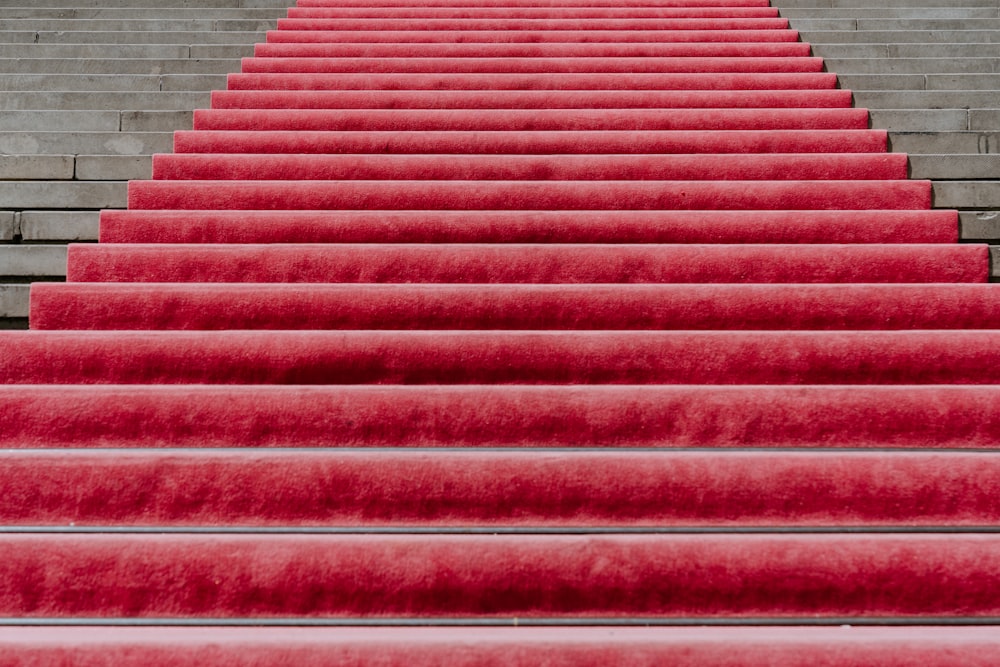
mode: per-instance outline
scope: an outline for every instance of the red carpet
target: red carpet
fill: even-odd
[[[759,0],[645,0],[625,6],[594,0],[301,0],[174,143],[175,153],[155,156],[152,179],[130,183],[127,211],[103,211],[100,244],[70,247],[67,282],[32,286],[30,332],[6,332],[0,357],[0,482],[0,656],[0,664],[691,665],[988,665],[1000,659],[1000,304],[986,245],[959,244],[957,213],[932,209],[930,182],[909,180],[906,155],[887,153],[887,140],[775,10]]]

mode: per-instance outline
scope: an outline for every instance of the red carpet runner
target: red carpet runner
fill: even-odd
[[[130,183],[129,210],[103,212],[100,245],[71,247],[68,283],[33,285],[30,332],[3,335],[0,522],[0,664],[244,664],[856,665],[996,664],[1000,655],[1000,503],[1000,302],[984,245],[957,245],[957,214],[931,209],[931,184],[907,179],[906,156],[886,153],[886,138],[764,0],[301,0],[175,143],[176,154],[155,156],[153,180]]]

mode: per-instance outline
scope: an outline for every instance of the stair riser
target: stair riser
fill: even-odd
[[[320,180],[476,180],[531,181],[652,180],[711,181],[852,180],[900,180],[907,178],[907,156],[903,154],[799,154],[773,153],[765,155],[720,154],[700,155],[556,155],[548,156],[500,155],[270,155],[234,153],[227,154],[155,155],[153,159],[153,180],[284,180],[297,181]]]
[[[277,664],[289,662],[306,667],[320,667],[333,663],[347,667],[381,664],[389,666],[432,667],[443,664],[465,667],[498,664],[522,667],[544,664],[553,667],[603,667],[611,663],[649,667],[664,664],[686,667],[717,664],[745,667],[767,664],[776,667],[806,667],[822,654],[825,666],[846,667],[862,664],[902,667],[918,663],[927,667],[952,667],[958,660],[964,664],[986,666],[997,661],[1000,652],[993,628],[961,627],[870,628],[858,627],[725,628],[621,627],[475,628],[257,627],[250,628],[86,627],[71,628],[0,628],[0,643],[8,664],[19,666],[69,660],[78,665],[113,665],[147,667],[151,665],[220,666],[244,663]]]
[[[211,107],[215,109],[368,109],[391,108],[430,109],[550,109],[709,108],[844,108],[851,106],[852,92],[845,90],[727,91],[723,90],[683,91],[630,91],[530,90],[486,91],[464,90],[442,91],[361,91],[267,91],[234,90],[211,92]]]
[[[1000,387],[992,386],[731,386],[664,385],[644,386],[335,386],[313,387],[162,385],[4,385],[0,391],[9,419],[0,425],[0,446],[8,448],[115,447],[580,447],[929,448],[996,449],[1000,443]]]
[[[619,210],[625,209],[718,210],[753,209],[762,210],[865,209],[929,209],[931,202],[930,182],[924,181],[648,181],[640,182],[618,181],[491,181],[487,189],[478,181],[199,181],[195,182],[131,181],[128,190],[128,206],[135,209],[241,209],[245,210],[418,209],[462,210],[524,209]]]
[[[992,535],[946,536],[609,536],[605,537],[289,536],[8,536],[0,537],[5,555],[0,567],[0,614],[23,613],[30,599],[29,617],[258,617],[356,618],[361,617],[546,617],[623,618],[636,617],[837,618],[862,614],[877,617],[996,616],[1000,611],[999,537]]]
[[[625,74],[648,73],[757,73],[820,72],[824,66],[821,58],[701,58],[696,61],[686,58],[597,58],[575,59],[551,58],[518,59],[508,58],[483,59],[381,58],[296,58],[250,58],[242,60],[242,73],[496,73],[500,74],[517,73],[614,73]]]
[[[411,74],[229,74],[228,90],[408,90],[626,90],[630,91],[649,90],[815,90],[837,88],[837,76],[829,73],[705,74]]]
[[[457,131],[493,132],[498,131],[536,132],[543,131],[644,130],[644,135],[651,130],[725,131],[796,130],[868,130],[868,113],[866,109],[769,109],[765,112],[759,109],[676,110],[618,110],[612,115],[599,111],[577,110],[570,114],[565,111],[537,110],[366,110],[362,111],[204,109],[194,111],[194,129],[198,131],[217,130],[238,130],[253,131],[255,136],[262,132],[278,130],[297,131]],[[865,135],[854,134],[855,142]]]
[[[472,525],[521,529],[551,528],[774,527],[850,527],[980,526],[994,524],[1000,514],[1000,464],[990,455],[948,453],[720,452],[473,452],[423,451],[214,452],[195,450],[94,453],[81,450],[41,450],[6,454],[0,472],[6,492],[0,500],[0,518],[10,526],[59,526],[71,515],[77,526],[298,526],[464,528]]]
[[[954,243],[958,241],[958,217],[954,211],[811,211],[807,213],[780,211],[649,211],[589,212],[543,211],[509,212],[497,211],[453,212],[407,211],[340,212],[248,211],[244,212],[128,211],[103,210],[100,217],[101,243],[580,243]]]
[[[174,151],[178,153],[339,154],[380,154],[390,151],[399,155],[414,154],[596,154],[618,153],[625,154],[682,154],[743,153],[764,154],[776,151],[791,153],[885,153],[887,144],[887,133],[875,130],[780,130],[682,131],[649,129],[644,131],[612,130],[499,131],[447,130],[360,131],[238,130],[203,130],[174,133]],[[622,118],[627,125],[631,119]]]
[[[411,21],[408,30],[326,30],[275,30],[266,32],[266,41],[270,43],[444,43],[464,42],[509,43],[619,43],[735,42],[740,43],[781,42],[798,42],[798,31],[775,29],[753,30],[699,30],[695,29],[677,30],[570,30],[465,30],[458,35],[452,30],[414,30]],[[236,42],[234,38],[219,38],[216,43]],[[165,36],[161,43],[168,41]]]
[[[145,333],[59,332],[5,333],[0,339],[21,353],[0,359],[4,382],[22,384],[101,383],[338,384],[493,384],[577,384],[600,383],[629,384],[987,384],[996,383],[1000,336],[994,332],[562,332],[349,332],[153,332]],[[253,366],[244,365],[245,358],[254,358]]]
[[[38,283],[32,286],[32,327],[38,329],[479,329],[487,322],[490,329],[627,330],[799,330],[1000,329],[997,285],[772,285],[604,285],[600,286],[488,285],[302,285],[226,284],[205,285]]]
[[[77,282],[306,283],[580,283],[883,283],[943,283],[986,282],[989,275],[988,247],[984,245],[727,245],[471,245],[324,245],[140,246],[121,244],[102,246],[76,244],[69,247],[68,280]]]
[[[254,54],[258,57],[316,57],[320,58],[341,57],[479,57],[612,57],[807,57],[811,55],[809,43],[787,42],[736,43],[716,42],[647,43],[581,42],[547,43],[543,45],[528,43],[418,43],[259,43],[254,46]]]

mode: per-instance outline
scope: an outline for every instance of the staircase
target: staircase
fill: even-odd
[[[900,134],[869,128],[868,114],[773,8],[758,0],[648,0],[626,5],[595,0],[337,0],[302,0],[173,140],[173,152],[153,155],[150,179],[129,182],[126,209],[100,213],[100,243],[69,246],[67,281],[31,285],[31,331],[5,331],[0,366],[2,477],[0,504],[0,664],[467,664],[986,665],[1000,658],[1000,457],[1000,396],[995,383],[1000,303],[985,243],[959,243],[959,213],[931,205],[953,186],[910,177],[907,156],[886,149]],[[988,207],[975,199],[961,225],[989,237]]]
[[[0,328],[27,328],[29,282],[65,279],[67,242],[97,241],[99,209],[125,207],[127,180],[149,178],[152,153],[171,151],[173,131],[191,128],[191,109],[208,106],[210,90],[225,86],[225,74],[239,69],[239,57],[251,55],[253,46],[286,10],[289,0],[213,0],[157,2],[146,0],[45,0],[38,8],[20,0],[0,1]]]

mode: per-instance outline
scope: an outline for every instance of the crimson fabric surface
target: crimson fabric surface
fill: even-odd
[[[811,211],[807,213],[783,211],[497,211],[454,212],[450,211],[224,211],[106,210],[100,214],[100,239],[102,243],[521,243],[889,243],[955,243],[958,239],[958,217],[956,211],[928,210]]]
[[[1000,513],[1000,465],[990,453],[971,452],[721,451],[653,451],[603,450],[555,451],[329,450],[300,451],[143,449],[102,451],[40,449],[9,453],[0,464],[0,475],[6,492],[0,499],[0,517],[8,526],[57,525],[68,520],[78,526],[313,526],[459,528],[471,526],[516,527],[644,529],[698,527],[883,527],[956,526],[975,527],[995,525]]]
[[[755,0],[302,0],[174,139],[174,154],[154,156],[152,179],[129,184],[128,210],[101,213],[101,244],[70,246],[67,282],[31,286],[31,331],[0,335],[0,664],[296,664],[809,665],[994,664],[1000,654],[1000,351],[1000,301],[985,244],[959,244],[958,213],[932,209],[931,182],[908,179],[907,156],[888,152],[887,139],[775,9]],[[91,623],[188,626],[95,629]],[[347,628],[224,627],[315,624]]]
[[[251,664],[360,667],[375,664],[393,666],[426,667],[444,664],[468,667],[499,664],[525,667],[536,665],[598,667],[614,663],[650,667],[661,665],[743,667],[767,664],[778,667],[846,667],[865,663],[896,667],[917,664],[933,667],[953,667],[957,660],[970,667],[990,667],[998,658],[998,640],[992,628],[933,626],[905,628],[881,627],[633,628],[627,627],[551,628],[349,628],[253,627],[172,628],[168,627],[116,628],[86,626],[75,628],[0,628],[0,665],[18,667],[67,660],[84,667],[145,666],[150,664],[230,666]]]
[[[37,329],[475,329],[642,330],[843,330],[1000,329],[1000,284],[884,284],[862,283],[824,284],[473,284],[189,283],[37,283],[31,291],[32,326]]]
[[[526,386],[522,385],[408,386],[344,385],[340,386],[58,385],[2,385],[0,391],[8,419],[0,424],[0,446],[7,448],[57,447],[427,447],[774,447],[939,448],[996,449],[1000,444],[1000,385],[960,385],[642,385]]]

